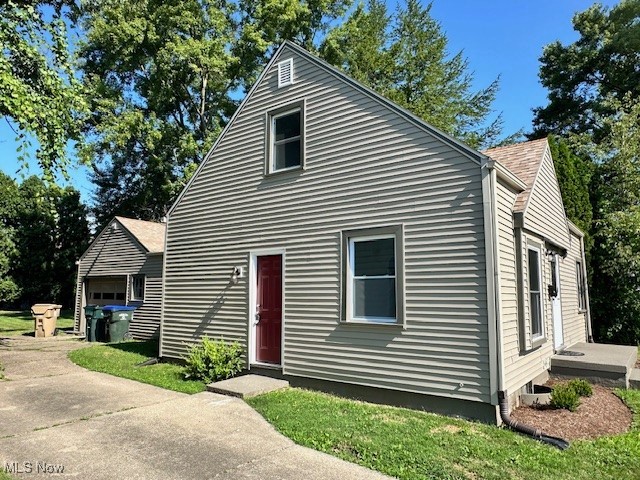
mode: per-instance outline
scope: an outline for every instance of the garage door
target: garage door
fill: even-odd
[[[87,279],[87,304],[102,305],[126,305],[126,277],[114,278]]]

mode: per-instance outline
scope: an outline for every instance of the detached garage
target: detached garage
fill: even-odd
[[[89,305],[125,305],[137,307],[129,331],[136,339],[148,339],[159,335],[162,283],[162,271],[164,248],[165,224],[120,217],[115,217],[96,238],[78,261],[78,274],[75,313],[75,330],[80,333],[85,332],[84,306]]]

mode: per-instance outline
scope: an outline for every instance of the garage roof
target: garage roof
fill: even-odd
[[[115,218],[141,245],[150,253],[160,253],[164,252],[165,236],[166,224],[157,222],[146,221],[116,216]]]

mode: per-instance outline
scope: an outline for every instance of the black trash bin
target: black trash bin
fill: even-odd
[[[108,305],[101,308],[104,312],[106,325],[107,341],[111,343],[123,341],[128,332],[130,323],[132,321],[134,308],[136,307],[116,305]]]
[[[102,306],[96,305],[88,305],[84,307],[86,326],[86,341],[90,342],[105,341],[105,332],[104,315]]]

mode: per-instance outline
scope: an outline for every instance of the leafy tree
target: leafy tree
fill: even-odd
[[[55,255],[55,211],[53,205],[53,199],[47,186],[40,178],[33,176],[28,178],[20,185],[18,190],[19,202],[15,225],[15,240],[19,253],[10,272],[21,289],[20,303],[25,307],[35,303],[41,303],[55,300],[57,292],[55,288],[56,274],[54,261]]]
[[[81,201],[80,192],[70,187],[60,189],[55,202],[57,223],[55,233],[55,239],[56,253],[54,257],[58,294],[55,300],[68,308],[75,304],[76,276],[77,272],[76,262],[88,247],[90,235],[89,226],[87,218],[88,209]]]
[[[610,99],[605,107],[620,113],[607,119],[602,123],[609,133],[598,145],[591,145],[591,153],[597,161],[598,168],[594,193],[594,244],[592,262],[594,271],[591,301],[596,335],[599,340],[636,344],[640,343],[640,100],[632,100],[629,95],[622,101]]]
[[[593,210],[590,197],[590,189],[595,166],[589,156],[575,154],[569,143],[560,137],[550,136],[548,138],[558,180],[567,217],[585,233],[585,248],[588,258],[592,242],[590,234],[593,215]]]
[[[321,48],[321,53],[329,62],[341,67],[346,73],[411,111],[431,124],[476,147],[494,145],[501,130],[501,118],[487,121],[492,111],[491,106],[498,88],[497,80],[484,89],[472,92],[473,75],[469,72],[468,63],[460,52],[450,57],[447,47],[447,39],[440,25],[431,15],[431,3],[423,7],[418,0],[409,0],[393,14],[389,14],[385,3],[381,0],[370,0],[367,5],[359,4],[347,21],[329,33]]]
[[[18,254],[14,240],[15,231],[13,227],[17,211],[18,188],[14,181],[4,173],[0,172],[0,305],[7,305],[17,299],[20,293],[20,289],[10,274],[10,269]]]
[[[534,125],[537,136],[548,133],[563,135],[570,133],[593,133],[593,141],[600,142],[607,133],[607,125],[602,119],[618,113],[607,99],[612,98],[620,101],[628,93],[633,98],[640,98],[640,0],[623,0],[611,10],[598,3],[573,17],[574,28],[580,36],[577,41],[566,46],[556,41],[546,47],[541,58],[540,80],[549,91],[547,106],[535,109]]]
[[[0,176],[0,230],[0,303],[25,307],[41,302],[58,302],[67,307],[73,305],[76,277],[75,262],[86,249],[89,235],[86,207],[81,203],[79,192],[70,187],[63,189],[55,185],[48,184],[36,176],[29,177],[19,186],[7,176]]]
[[[184,185],[195,164],[200,162],[238,105],[238,100],[255,79],[260,66],[276,44],[287,38],[309,45],[348,4],[346,0],[277,1],[273,0],[246,1],[180,0],[93,0],[86,2],[81,24],[86,31],[86,40],[81,46],[83,80],[91,99],[93,115],[88,124],[86,134],[91,139],[81,151],[82,158],[94,166],[93,182],[97,185],[95,214],[98,224],[105,224],[115,213],[152,220],[161,218],[172,200]]]
[[[76,6],[73,0],[40,1],[34,0],[8,0],[0,4],[0,116],[4,117],[16,132],[20,160],[27,164],[30,138],[34,137],[37,141],[36,159],[48,181],[53,180],[57,171],[65,176],[68,163],[66,148],[69,140],[79,140],[79,121],[85,111],[85,106],[79,83],[75,76],[67,42],[68,26]]]

